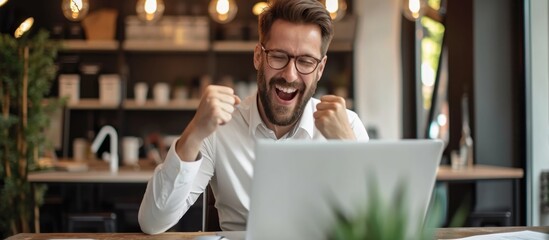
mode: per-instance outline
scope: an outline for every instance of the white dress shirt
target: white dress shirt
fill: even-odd
[[[174,149],[176,140],[171,146],[164,162],[156,167],[153,177],[149,182],[139,210],[139,223],[143,232],[150,234],[162,233],[174,226],[210,183],[216,200],[215,205],[218,211],[221,228],[225,231],[240,231],[245,230],[250,200],[250,193],[253,174],[253,165],[255,160],[254,147],[257,139],[271,139],[275,141],[283,141],[287,139],[300,139],[325,140],[325,138],[315,126],[313,114],[316,110],[316,105],[321,101],[313,98],[307,103],[300,121],[294,129],[278,140],[274,132],[266,127],[260,116],[256,99],[257,94],[247,98],[237,106],[232,116],[232,120],[220,127],[204,141],[201,147],[199,159],[194,162],[184,162],[179,158]],[[368,135],[362,122],[354,111],[347,110],[349,122],[358,140],[368,140]]]

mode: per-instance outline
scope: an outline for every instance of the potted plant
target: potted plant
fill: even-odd
[[[328,239],[333,240],[353,240],[386,239],[398,240],[411,239],[433,239],[435,229],[441,222],[443,214],[442,204],[438,198],[434,198],[426,219],[423,224],[417,224],[417,229],[408,229],[409,226],[415,224],[408,224],[410,220],[408,216],[409,211],[406,207],[406,199],[407,193],[404,182],[400,182],[396,191],[393,195],[391,201],[385,201],[380,195],[377,182],[373,179],[369,181],[368,190],[368,202],[363,211],[351,217],[347,216],[342,212],[335,208],[336,219],[336,223]]]
[[[39,168],[38,159],[44,149],[46,141],[43,131],[49,124],[48,113],[54,110],[59,105],[59,101],[49,101],[45,104],[44,97],[48,92],[56,72],[54,63],[57,53],[58,45],[49,40],[49,33],[41,31],[31,38],[26,35],[18,39],[6,34],[0,35],[0,103],[1,107],[0,128],[0,196],[0,234],[2,238],[18,233],[31,231],[31,224],[34,215],[34,231],[39,232],[38,215],[37,208],[41,202],[46,188],[39,186],[32,187],[27,179],[28,173]]]

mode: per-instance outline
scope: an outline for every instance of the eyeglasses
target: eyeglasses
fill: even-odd
[[[321,60],[315,58],[310,56],[302,55],[298,56],[294,56],[282,51],[276,50],[268,50],[261,46],[262,50],[265,52],[268,65],[272,68],[276,70],[280,70],[286,67],[290,61],[290,59],[295,58],[294,64],[297,71],[302,74],[306,75],[312,73],[317,67]]]

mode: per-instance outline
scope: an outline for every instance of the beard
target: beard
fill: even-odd
[[[272,78],[267,86],[263,65],[262,63],[258,70],[257,76],[258,80],[258,95],[263,107],[264,112],[269,122],[279,126],[289,126],[297,122],[302,115],[305,107],[307,103],[313,95],[316,90],[317,85],[317,81],[315,80],[310,89],[307,90],[303,82],[288,82],[282,78]],[[284,87],[292,87],[298,89],[297,103],[292,112],[291,107],[279,105],[277,105],[275,100],[270,98],[269,91],[274,91],[276,85]],[[318,73],[315,71],[315,79],[318,79]]]

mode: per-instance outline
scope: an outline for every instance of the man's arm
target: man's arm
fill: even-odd
[[[164,163],[157,167],[153,176],[149,182],[140,207],[138,219],[142,231],[149,234],[155,234],[164,232],[177,223],[184,214],[204,190],[214,172],[213,161],[207,155],[205,159],[199,153],[205,139],[209,136],[221,125],[231,120],[232,113],[235,109],[234,105],[239,103],[240,99],[236,96],[231,88],[211,85],[206,88],[195,115],[180,137],[171,147]]]
[[[165,161],[156,168],[153,176],[149,181],[139,209],[138,221],[143,232],[149,234],[156,234],[164,232],[176,224],[179,220],[198,198],[201,192],[200,189],[204,189],[213,173],[213,165],[208,160],[204,159],[193,162],[184,162],[176,155],[175,148],[176,143],[174,141],[167,155]]]

